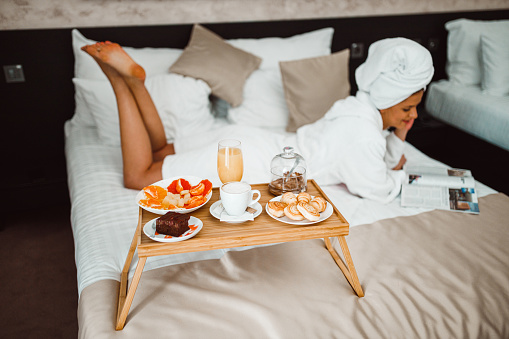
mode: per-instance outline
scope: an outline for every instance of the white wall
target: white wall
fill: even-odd
[[[149,25],[199,22],[203,23],[212,22],[250,21],[309,18],[344,17],[401,14],[509,9],[509,0],[0,0],[0,30],[15,29],[60,28],[76,27]]]

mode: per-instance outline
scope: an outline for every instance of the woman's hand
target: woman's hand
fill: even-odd
[[[399,170],[403,169],[403,167],[407,160],[405,156],[403,154],[399,162],[393,169],[394,170]]]
[[[394,131],[395,135],[403,141],[405,141],[408,131],[411,129],[415,120],[416,119],[411,119],[406,123],[404,128],[396,128]]]

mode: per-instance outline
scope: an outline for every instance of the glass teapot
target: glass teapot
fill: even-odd
[[[305,160],[302,156],[294,152],[294,148],[288,146],[283,148],[283,153],[276,155],[271,162],[271,180],[269,184],[269,191],[273,194],[277,196],[287,192],[292,192],[297,194],[307,189],[306,171],[307,169]]]

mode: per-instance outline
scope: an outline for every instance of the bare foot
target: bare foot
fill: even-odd
[[[144,69],[139,65],[123,50],[121,46],[116,43],[108,42],[97,42],[96,44],[84,46],[81,49],[90,55],[96,60],[103,70],[108,75],[109,71],[108,68],[111,68],[123,76],[129,78],[134,78],[144,81],[146,76]]]

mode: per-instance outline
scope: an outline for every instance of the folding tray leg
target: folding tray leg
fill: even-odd
[[[348,248],[346,240],[344,236],[337,236],[346,262],[347,267],[345,265],[335,249],[334,248],[329,238],[328,237],[324,238],[325,243],[326,247],[333,258],[345,276],[347,280],[355,292],[359,297],[363,297],[364,293],[361,286]]]
[[[124,266],[120,278],[119,299],[118,297],[117,313],[116,330],[122,330],[124,326],[138,284],[147,258],[139,258],[134,277],[128,290],[128,275],[131,263],[138,245],[141,240],[142,212],[142,208],[139,208],[138,224],[132,240]]]
[[[119,296],[119,302],[117,314],[116,330],[122,330],[124,327],[126,319],[136,291],[138,285],[141,278],[141,275],[147,258],[145,257],[139,259],[133,279],[125,297],[124,300],[120,300]],[[128,285],[127,284],[127,276],[123,275],[121,279],[126,282],[123,284],[121,283],[121,289],[120,293],[125,290],[122,285]]]

